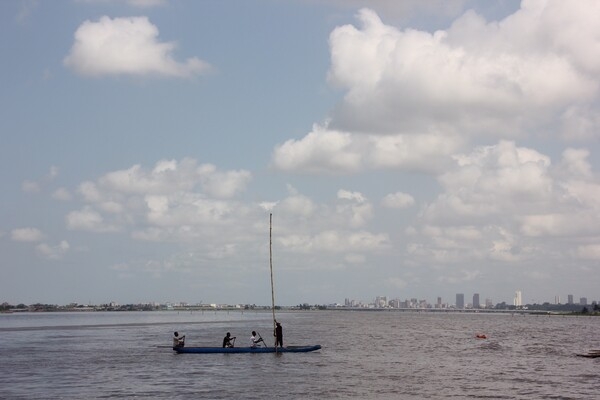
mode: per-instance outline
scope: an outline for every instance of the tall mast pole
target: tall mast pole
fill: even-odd
[[[270,262],[270,271],[271,283],[272,305],[273,327],[274,333],[276,327],[275,310],[274,289],[273,268],[272,245],[272,213],[270,213],[270,217],[269,238]]]

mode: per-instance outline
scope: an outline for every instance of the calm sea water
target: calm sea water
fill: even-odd
[[[338,311],[286,312],[276,314],[284,327],[284,343],[292,345],[321,344],[323,349],[314,353],[291,354],[174,354],[169,347],[174,329],[186,335],[186,345],[219,346],[227,330],[237,337],[236,345],[247,345],[252,330],[256,330],[272,345],[271,314],[266,312],[196,312],[31,313],[0,315],[0,399],[108,399],[119,398],[166,399],[463,399],[599,399],[599,359],[577,358],[574,354],[600,348],[600,317],[562,317],[447,313],[366,312]],[[488,334],[487,340],[474,339],[476,333]]]

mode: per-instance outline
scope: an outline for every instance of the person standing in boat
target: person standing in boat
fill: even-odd
[[[280,347],[283,347],[283,332],[282,327],[280,323],[276,321],[276,327],[274,331],[274,335],[276,339],[275,342],[275,346],[276,348],[279,344]]]
[[[174,332],[173,341],[173,346],[174,348],[179,347],[184,347],[185,337],[185,335],[181,336],[179,336],[178,332]]]
[[[251,342],[251,346],[252,348],[256,348],[258,343],[263,342],[263,341],[262,337],[257,338],[257,333],[254,331],[252,331]]]
[[[223,343],[222,347],[225,348],[233,348],[236,337],[232,337],[230,336],[230,332],[227,332],[226,335],[223,340]]]

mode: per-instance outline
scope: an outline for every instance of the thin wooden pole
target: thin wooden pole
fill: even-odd
[[[272,305],[273,327],[273,332],[275,333],[276,324],[275,313],[274,287],[273,270],[272,244],[272,213],[270,213],[269,243],[270,253],[270,271],[271,283]],[[275,348],[277,344],[277,342],[276,341],[275,344]]]

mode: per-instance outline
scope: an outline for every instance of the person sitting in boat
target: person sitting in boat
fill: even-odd
[[[256,348],[258,343],[263,342],[263,341],[262,337],[257,338],[257,333],[254,331],[252,331],[251,342],[251,346],[252,348]]]
[[[181,336],[179,336],[178,332],[174,332],[173,341],[173,347],[176,348],[180,347],[184,347],[185,337],[185,335]]]
[[[230,332],[227,332],[226,335],[223,340],[223,343],[222,347],[225,348],[233,348],[236,337],[232,337],[230,336]]]

